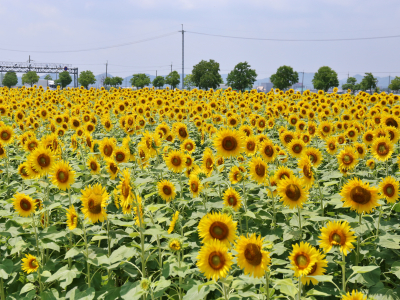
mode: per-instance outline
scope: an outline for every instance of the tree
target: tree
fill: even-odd
[[[52,80],[52,78],[50,74],[47,74],[44,78],[44,80]]]
[[[360,84],[356,84],[357,80],[355,77],[349,77],[346,83],[342,85],[342,89],[344,90],[348,90],[349,88],[354,94],[354,90],[355,91],[360,89]]]
[[[228,75],[227,78],[227,84],[233,88],[238,90],[243,91],[247,88],[251,88],[256,80],[257,74],[255,70],[254,69],[250,69],[250,65],[246,62],[239,62],[234,68]]]
[[[193,67],[192,74],[192,79],[195,85],[201,89],[205,89],[207,90],[210,88],[216,89],[219,85],[223,83],[222,77],[219,73],[220,69],[219,68],[219,64],[213,60],[205,61],[203,60]]]
[[[72,79],[70,75],[67,71],[62,71],[64,72],[59,73],[59,79],[55,80],[55,84],[61,86],[62,89],[69,85],[72,81]]]
[[[35,71],[28,71],[28,72],[22,75],[22,84],[30,84],[31,87],[36,83],[38,82],[40,78]]]
[[[177,71],[173,71],[167,75],[165,79],[165,83],[170,85],[172,89],[174,89],[179,85],[180,81],[180,76],[178,72]]]
[[[184,81],[184,88],[188,89],[190,91],[192,87],[196,86],[195,85],[194,81],[193,83],[193,78],[192,74],[189,74],[185,76]]]
[[[15,72],[9,71],[4,76],[2,83],[3,85],[9,87],[7,88],[11,88],[11,86],[15,86],[18,82],[18,78]]]
[[[361,89],[365,91],[369,89],[370,91],[371,94],[373,88],[374,90],[377,86],[378,81],[377,78],[374,77],[372,73],[365,73],[365,75],[360,84],[361,85]]]
[[[389,86],[389,90],[390,89],[394,91],[399,91],[400,89],[400,77],[396,76],[391,82]]]
[[[115,77],[109,77],[105,78],[104,83],[104,85],[108,85],[116,87],[119,85],[121,85],[123,82],[123,78],[117,76]]]
[[[165,82],[165,80],[163,76],[159,76],[155,77],[152,83],[154,87],[158,88],[162,88],[164,86]]]
[[[284,65],[278,68],[276,73],[272,75],[271,74],[270,80],[273,84],[273,87],[278,89],[283,90],[288,88],[299,81],[299,79],[298,72],[294,71],[292,67]]]
[[[79,76],[78,81],[81,86],[83,86],[87,89],[90,84],[94,84],[96,83],[96,79],[92,71],[88,70],[86,71],[82,71]]]
[[[149,76],[143,73],[139,74],[134,74],[132,78],[130,80],[131,85],[139,88],[143,88],[145,86],[149,85],[151,81],[150,80]]]
[[[337,87],[339,86],[339,82],[338,77],[336,72],[329,67],[328,66],[324,66],[319,68],[312,81],[314,88],[327,92],[330,88]]]

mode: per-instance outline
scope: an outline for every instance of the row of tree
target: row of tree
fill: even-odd
[[[184,79],[184,87],[189,90],[194,87],[207,90],[211,88],[216,89],[223,81],[220,72],[219,64],[213,60],[205,61],[203,60],[193,67],[192,74],[186,75]],[[235,89],[243,91],[247,88],[251,88],[256,80],[257,74],[255,70],[246,62],[239,62],[227,76],[227,85]],[[165,85],[169,85],[174,89],[180,85],[180,76],[177,71],[173,71],[164,78],[163,76],[156,76],[152,82],[147,74],[134,74],[130,80],[131,85],[140,88],[150,85],[151,82],[155,88],[161,88]],[[334,70],[327,66],[322,66],[314,75],[312,82],[315,89],[327,91],[331,88],[340,86],[337,74]],[[299,82],[299,74],[289,66],[281,66],[277,70],[270,78],[274,88],[278,88],[284,90]],[[341,85],[343,89],[353,91],[362,90],[377,91],[377,80],[372,73],[366,73],[361,82],[357,84],[357,79],[353,77],[348,78],[346,84]],[[94,75],[90,70],[80,72],[78,83],[86,88],[90,85],[97,83]],[[22,75],[22,83],[33,85],[39,81],[39,77],[35,71],[30,71]],[[55,85],[59,85],[63,88],[69,85],[72,81],[70,74],[66,71],[59,73],[59,78],[55,81]],[[17,75],[13,72],[7,72],[2,82],[4,86],[12,87],[16,85],[18,81]],[[119,77],[106,77],[103,85],[117,87],[123,84],[123,78]],[[389,89],[396,91],[400,90],[400,77],[395,77],[389,86]],[[45,80],[52,80],[51,75],[46,75]]]

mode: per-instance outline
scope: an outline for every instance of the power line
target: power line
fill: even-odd
[[[170,33],[154,37],[136,41],[127,43],[109,46],[95,48],[76,50],[70,50],[50,51],[42,51],[22,50],[8,49],[4,48],[0,48],[0,50],[16,52],[43,53],[61,53],[80,52],[95,51],[126,46],[132,45],[157,39],[169,36],[176,34],[178,32],[172,32]]]
[[[263,38],[243,37],[233,36],[221,35],[205,33],[189,31],[185,31],[185,32],[194,34],[210,36],[228,38],[238,39],[251,40],[263,40],[267,41],[288,42],[322,42],[343,41],[368,40],[380,39],[399,38],[400,36],[400,35],[386,36],[375,37],[353,38],[328,39],[285,39],[267,38]]]

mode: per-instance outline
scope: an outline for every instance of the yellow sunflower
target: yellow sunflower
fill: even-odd
[[[314,265],[317,261],[318,253],[315,248],[306,242],[300,242],[300,245],[298,244],[293,245],[293,250],[289,257],[290,261],[292,265],[291,269],[295,271],[294,276],[298,277],[307,275],[311,272]]]
[[[302,155],[306,147],[306,145],[303,140],[299,139],[292,139],[290,143],[287,146],[287,148],[291,156],[296,158],[300,158]]]
[[[130,173],[128,169],[124,169],[122,173],[122,178],[119,185],[117,186],[119,197],[120,195],[120,202],[122,206],[125,206],[133,201],[133,195],[130,183],[131,182],[131,178]]]
[[[366,165],[368,168],[372,170],[375,169],[376,164],[374,159],[369,159],[368,161],[367,159]]]
[[[173,129],[176,136],[182,141],[190,137],[189,136],[189,135],[187,127],[184,123],[178,122],[174,124],[174,128]]]
[[[360,179],[356,178],[349,181],[343,186],[340,194],[343,198],[342,197],[342,201],[344,201],[343,207],[349,207],[353,210],[360,214],[366,212],[368,213],[373,211],[374,208],[381,205],[377,202],[379,197],[378,194],[378,189],[374,187],[370,187],[368,183],[363,183]]]
[[[111,159],[106,159],[106,169],[109,174],[111,179],[114,180],[117,176],[120,170],[117,164]]]
[[[22,270],[28,274],[32,273],[37,271],[39,267],[39,262],[38,262],[36,257],[32,255],[28,254],[24,255],[27,257],[23,258],[22,259],[22,267],[21,265]]]
[[[202,238],[202,242],[206,244],[210,242],[215,239],[217,239],[228,246],[236,240],[236,233],[237,223],[233,221],[231,216],[224,214],[213,212],[215,213],[209,213],[202,218],[199,223],[198,228],[199,232],[199,236]]]
[[[341,300],[367,300],[367,296],[362,293],[363,292],[359,292],[356,290],[352,290],[352,292],[347,292],[347,294],[342,296]]]
[[[56,162],[52,168],[50,176],[51,176],[52,183],[60,189],[65,191],[67,189],[75,182],[75,173],[67,162],[66,162],[62,160],[57,162]]]
[[[66,215],[67,219],[66,222],[68,226],[69,230],[72,230],[76,228],[77,227],[78,219],[77,213],[73,205],[71,205],[69,209],[67,211]]]
[[[35,212],[36,208],[36,203],[30,196],[20,193],[18,193],[14,195],[13,202],[14,209],[16,210],[21,217],[28,217],[32,215]]]
[[[116,143],[115,139],[111,138],[103,138],[100,144],[100,153],[106,158],[111,158],[116,147]]]
[[[96,156],[89,156],[88,160],[87,160],[86,164],[92,175],[93,174],[99,174],[101,170],[100,164],[99,163],[95,157]]]
[[[318,280],[317,279],[308,277],[309,276],[315,276],[324,275],[326,271],[325,268],[327,267],[328,263],[328,262],[325,257],[327,256],[319,250],[317,250],[317,259],[316,263],[312,266],[311,271],[306,275],[308,276],[302,276],[301,279],[303,285],[309,285],[311,280],[313,285],[317,285],[318,284]]]
[[[31,152],[39,146],[39,141],[35,138],[37,137],[32,136],[27,139],[24,144],[24,149],[29,152]]]
[[[174,238],[169,241],[168,245],[170,249],[170,250],[174,251],[178,251],[182,248],[182,244],[179,239]]]
[[[0,141],[0,159],[7,157],[6,149],[2,143]]]
[[[23,162],[25,163],[20,164],[18,168],[18,172],[23,179],[29,179],[31,178],[29,170],[29,166],[27,162]]]
[[[182,151],[186,151],[190,153],[194,152],[196,148],[196,144],[195,143],[192,139],[188,138],[189,139],[185,139],[181,145],[181,149]]]
[[[191,191],[192,195],[194,198],[199,196],[200,192],[202,191],[204,187],[201,182],[199,178],[195,175],[190,175],[188,185],[189,183],[189,190]]]
[[[107,219],[107,214],[105,209],[107,206],[107,202],[109,195],[104,187],[103,187],[98,183],[92,186],[90,185],[83,190],[81,190],[82,196],[81,195],[82,206],[81,210],[84,215],[84,218],[88,218],[94,223],[98,222],[98,221],[102,222]]]
[[[229,179],[233,185],[241,181],[244,177],[241,170],[237,166],[233,166],[229,174]]]
[[[257,138],[254,136],[250,136],[245,139],[245,144],[244,149],[247,156],[251,156],[255,154],[257,150]]]
[[[49,173],[55,162],[55,157],[51,150],[42,145],[38,147],[33,151],[32,151],[28,158],[28,161],[31,165],[41,176]]]
[[[375,140],[371,147],[371,152],[374,158],[380,161],[384,161],[388,160],[391,156],[393,152],[394,146],[393,144],[388,137],[380,137],[376,139]]]
[[[244,142],[242,132],[230,129],[221,129],[216,135],[214,139],[214,146],[217,151],[218,155],[225,157],[235,157],[239,155],[243,151],[244,147]]]
[[[233,263],[233,259],[232,255],[228,251],[228,249],[226,245],[215,239],[206,244],[202,246],[197,257],[198,260],[197,265],[202,273],[204,273],[205,277],[208,279],[218,280],[220,278],[224,278],[228,273]]]
[[[329,252],[333,246],[338,246],[340,251],[347,257],[347,253],[354,249],[353,243],[356,241],[356,237],[354,235],[354,230],[353,232],[347,221],[334,221],[336,222],[329,221],[327,225],[321,229],[321,234],[319,244],[324,250],[325,252]]]
[[[358,155],[356,150],[351,146],[347,146],[342,150],[341,150],[337,157],[339,165],[339,168],[350,170],[354,168],[356,165],[358,161]]]
[[[225,206],[227,206],[231,207],[236,211],[238,211],[241,206],[242,203],[240,194],[233,188],[231,187],[224,192],[223,198],[223,202]]]
[[[269,270],[268,265],[270,265],[271,261],[269,254],[269,252],[263,250],[263,238],[253,233],[250,237],[240,236],[235,246],[236,256],[238,266],[242,269],[244,269],[244,274],[247,275],[248,274],[257,278],[263,277],[265,274],[265,272]]]
[[[113,154],[114,158],[117,164],[118,163],[124,163],[128,162],[130,157],[130,153],[129,148],[123,147],[118,147],[120,148],[116,148]]]
[[[250,162],[249,165],[250,170],[249,171],[251,178],[259,184],[263,184],[268,176],[268,171],[267,173],[268,167],[267,165],[261,158],[257,157],[253,157]]]
[[[394,177],[390,176],[384,178],[379,185],[380,196],[387,200],[388,203],[394,203],[398,200],[399,194],[399,183]]]
[[[305,149],[304,154],[308,156],[313,166],[317,168],[322,162],[322,160],[323,160],[321,151],[317,148],[311,147]]]
[[[290,178],[292,177],[294,173],[293,172],[290,168],[283,166],[282,166],[278,168],[278,169],[275,173],[274,178],[276,182],[278,182],[286,178]]]
[[[310,189],[314,183],[315,180],[313,171],[312,170],[312,163],[310,157],[305,154],[304,154],[298,163],[298,167],[300,168],[300,173],[304,174],[303,175],[301,179],[307,189]]]
[[[291,210],[296,207],[302,208],[307,199],[308,195],[308,190],[305,189],[301,180],[294,176],[289,177],[291,178],[286,178],[279,181],[277,187],[278,193],[281,197],[281,200],[285,206],[289,206]]]
[[[331,136],[332,137],[327,138],[326,141],[326,150],[329,154],[334,155],[338,150],[338,143],[336,138]]]
[[[11,126],[3,125],[1,126],[0,127],[0,141],[5,145],[12,143],[14,136],[14,132],[12,127]]]
[[[359,158],[362,159],[365,157],[368,151],[368,150],[365,144],[361,143],[354,143],[353,145],[357,152]]]
[[[168,168],[172,171],[176,173],[178,173],[182,172],[185,168],[185,159],[184,154],[180,151],[174,150],[170,152],[169,152],[168,156],[165,156],[164,159]]]
[[[167,180],[162,180],[157,184],[158,192],[158,193],[162,199],[168,202],[169,202],[174,199],[176,195],[175,188],[174,184],[171,182]]]
[[[179,215],[179,211],[176,211],[175,214],[174,214],[169,227],[168,232],[170,234],[172,233],[175,227],[177,220],[178,222]]]
[[[269,139],[265,139],[259,146],[258,150],[261,155],[263,158],[267,163],[272,162],[275,160],[278,154],[278,152],[275,148],[273,142]]]

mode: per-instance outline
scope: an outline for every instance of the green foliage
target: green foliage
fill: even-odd
[[[361,88],[361,89],[365,91],[370,90],[371,93],[372,91],[372,89],[376,89],[377,87],[377,82],[378,82],[377,78],[374,77],[372,73],[365,73],[365,75],[360,84]]]
[[[193,83],[193,78],[192,74],[189,74],[185,76],[184,81],[184,88],[190,91],[195,85],[194,81]]]
[[[275,74],[271,75],[270,79],[273,84],[274,88],[278,88],[282,90],[289,88],[289,87],[298,82],[299,78],[298,72],[294,71],[292,67],[288,66],[282,66],[277,69],[277,71]]]
[[[394,91],[397,91],[397,93],[400,89],[400,77],[396,76],[391,82],[389,86],[389,90],[390,89]]]
[[[316,89],[325,91],[326,92],[331,88],[339,86],[339,82],[338,77],[336,72],[329,67],[327,66],[323,66],[316,72],[312,81],[313,84]]]
[[[139,74],[134,74],[132,78],[130,80],[131,85],[138,88],[142,88],[149,85],[151,82],[149,76],[143,73]]]
[[[250,68],[251,66],[246,62],[239,62],[235,67],[228,75],[227,78],[227,84],[233,88],[238,90],[243,91],[247,88],[252,88],[253,85],[256,80],[257,74],[255,70]]]
[[[87,89],[90,84],[94,84],[96,81],[96,79],[92,71],[88,70],[86,71],[82,71],[78,79],[79,84]]]
[[[177,71],[173,71],[167,75],[165,79],[165,83],[170,85],[172,89],[174,89],[179,85],[180,81],[180,76],[178,72]]]
[[[342,89],[345,90],[351,90],[352,94],[353,93],[358,90],[360,90],[360,84],[356,84],[357,80],[355,77],[349,77],[346,83],[342,85]]]
[[[59,74],[59,79],[55,80],[55,84],[61,86],[62,89],[69,85],[72,81],[72,79],[68,71],[64,71],[60,73]]]
[[[18,83],[18,79],[16,73],[11,71],[9,71],[4,75],[2,83],[3,85],[8,87],[10,88]]]
[[[153,81],[152,83],[154,87],[158,88],[162,88],[164,86],[165,82],[165,80],[163,76],[156,76]]]
[[[192,74],[192,79],[195,85],[201,89],[205,89],[207,90],[211,88],[216,89],[223,83],[222,77],[219,73],[220,69],[218,63],[211,59],[208,62],[203,60],[193,67]]]
[[[48,74],[43,78],[46,80],[52,80],[52,78],[50,74]]]
[[[38,82],[40,78],[35,71],[28,71],[28,72],[22,75],[22,84],[28,84],[32,87],[34,84]]]
[[[104,83],[104,85],[109,85],[114,87],[118,87],[117,86],[122,84],[123,82],[123,78],[121,77],[115,76],[117,77],[109,77],[105,78]]]

